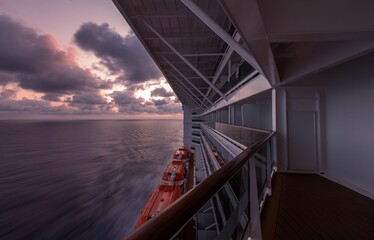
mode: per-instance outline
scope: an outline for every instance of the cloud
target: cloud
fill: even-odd
[[[116,82],[100,78],[92,73],[97,71],[97,69],[92,72],[79,66],[75,59],[75,49],[63,50],[53,36],[39,33],[34,29],[16,21],[7,15],[0,14],[0,30],[5,34],[0,34],[0,114],[6,117],[8,113],[23,115],[31,114],[52,115],[116,114],[116,112],[130,114],[165,114],[181,112],[181,105],[170,98],[175,95],[159,85],[160,72],[138,40],[132,33],[123,38],[106,24],[98,25],[91,23],[83,24],[76,33],[74,37],[77,44],[81,48],[92,52],[101,59],[101,67],[110,70],[117,78]],[[158,99],[147,99],[135,97],[135,92],[152,88],[157,85],[156,89],[151,92],[151,96]],[[125,91],[115,91],[103,96],[100,90],[113,90],[114,84],[127,83]],[[15,96],[19,97],[28,96],[38,96],[33,99],[24,98],[16,100]],[[33,94],[37,92],[43,94]]]
[[[170,102],[170,103],[158,106],[158,110],[157,113],[162,114],[171,114],[182,113],[182,107],[180,103],[174,103]]]
[[[50,93],[45,94],[42,98],[43,100],[50,101],[59,102],[61,101],[60,96],[61,95]]]
[[[103,104],[107,103],[105,99],[100,95],[96,93],[80,93],[82,94],[74,95],[71,102],[73,104],[85,104],[92,105]]]
[[[149,55],[134,34],[129,34],[125,37],[123,37],[117,33],[106,24],[98,25],[94,23],[84,23],[75,34],[74,37],[77,44],[84,50],[91,51],[102,60],[102,64],[106,66],[112,73],[121,75],[119,79],[128,83],[138,83],[161,77],[161,73]]]
[[[133,90],[127,89],[128,90],[120,91],[115,91],[110,95],[113,99],[113,104],[117,107],[119,112],[122,113],[132,114],[147,113],[151,113],[155,112],[151,109],[147,108],[147,104],[146,104],[144,99],[142,98],[136,98]]]
[[[16,96],[16,92],[14,90],[10,89],[6,89],[1,92],[0,93],[0,100],[2,100],[12,98]]]
[[[168,104],[168,102],[166,100],[162,99],[160,100],[155,100],[153,101],[155,106],[159,106]]]
[[[142,98],[136,98],[133,91],[126,89],[128,90],[122,91],[116,91],[111,94],[112,99],[113,97],[113,102],[117,107],[119,112],[125,112],[129,114],[140,114],[144,113],[159,114],[168,114],[181,113],[181,104],[173,101],[169,99],[152,99],[148,101]]]
[[[37,112],[58,113],[68,113],[70,112],[68,108],[64,106],[58,106],[56,107],[52,106],[50,102],[37,100],[32,100],[25,98],[24,98],[20,100],[11,100],[9,99],[1,101],[0,107],[0,111],[19,112]]]
[[[168,114],[177,113],[181,113],[182,109],[182,107],[180,103],[179,102],[177,103],[171,99],[169,98],[165,98],[163,99],[153,99],[153,105],[155,106],[157,110],[156,112],[160,114]]]
[[[32,114],[55,115],[83,115],[90,114],[88,115],[97,114],[113,114],[114,112],[110,104],[96,104],[87,100],[77,100],[83,103],[75,103],[71,102],[69,106],[63,105],[57,106],[53,106],[49,101],[30,99],[24,98],[20,100],[6,99],[0,99],[0,113],[3,114],[9,113],[10,114]]]
[[[89,72],[81,69],[77,67],[72,67],[60,65],[60,66],[54,69],[49,69],[49,71],[44,73],[36,74],[22,74],[18,75],[19,84],[22,88],[27,89],[33,90],[38,92],[49,93],[70,94],[79,92],[84,91],[98,87],[96,80]]]
[[[154,97],[160,96],[161,97],[168,97],[175,96],[173,92],[170,92],[166,90],[166,89],[162,87],[159,87],[157,88],[152,91],[151,92],[151,96]]]
[[[46,67],[50,67],[56,63],[64,59],[64,53],[55,49],[55,42],[50,35],[38,35],[35,30],[24,26],[19,23],[14,21],[9,17],[5,15],[0,15],[0,29],[2,29],[2,33],[0,39],[0,69],[11,72],[35,73],[45,71]]]
[[[74,108],[79,114],[91,114],[98,113],[96,114],[110,113],[114,113],[113,107],[113,103],[107,102],[107,100],[98,93],[100,92],[86,92],[84,93],[77,94],[69,98],[65,99],[65,101],[69,106]]]
[[[126,90],[122,91],[115,91],[110,95],[113,99],[113,100],[116,105],[121,106],[133,104],[139,104],[145,99],[139,99],[134,97],[134,92],[129,90]]]
[[[61,94],[59,95],[77,93],[91,89],[97,89],[110,87],[109,83],[101,81],[89,71],[79,67],[74,58],[74,50],[64,51],[60,49],[56,40],[50,35],[40,35],[33,29],[25,26],[15,21],[6,15],[0,15],[0,28],[3,34],[0,35],[0,84],[4,85],[11,82],[18,83],[20,87],[38,92],[46,93]]]
[[[1,86],[7,85],[7,84],[12,82],[16,82],[17,80],[16,76],[13,74],[8,73],[4,72],[1,72],[0,70],[0,86],[3,85]]]

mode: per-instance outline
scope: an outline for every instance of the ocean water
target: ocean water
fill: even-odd
[[[160,182],[162,173],[176,148],[182,145],[182,120],[127,120],[125,121],[0,121],[0,239],[121,239],[133,229],[138,216],[156,185]]]

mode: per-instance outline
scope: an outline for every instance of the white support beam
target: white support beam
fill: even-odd
[[[191,77],[186,76],[186,78],[191,79],[200,79],[200,77],[196,76],[189,76]],[[207,76],[207,78],[213,78],[213,76]]]
[[[150,25],[143,19],[143,22],[147,28],[151,30],[154,34],[158,36],[161,41],[166,45],[187,65],[198,75],[210,86],[223,98],[227,101],[227,99],[225,95],[213,84],[196,68],[177,50],[164,38],[163,38],[161,34],[159,33]]]
[[[223,56],[226,54],[224,53],[218,53],[210,52],[212,53],[206,52],[208,53],[201,52],[199,53],[183,53],[181,54],[185,57],[192,57],[196,56],[207,57],[212,57],[217,56],[215,57]],[[157,52],[157,51],[152,53],[157,54],[161,54],[163,55],[170,54],[174,55],[175,53],[171,51],[167,51]]]
[[[182,90],[188,90],[188,91],[191,95],[195,97],[196,100],[197,98],[199,102],[205,106],[205,108],[208,108],[208,106],[203,103],[188,87],[183,83],[184,82],[180,80],[176,75],[171,72],[170,73],[174,78],[175,79],[176,79],[180,86],[181,84],[182,86]]]
[[[215,84],[224,69],[231,58],[234,50],[229,46],[228,47],[224,57],[221,61],[215,73],[213,78],[212,83]],[[233,36],[233,37],[235,41],[239,41],[241,38],[240,34],[237,32],[235,32]],[[209,88],[206,94],[207,97],[210,94],[211,88]]]
[[[164,31],[163,36],[165,39],[182,39],[189,38],[192,36],[195,38],[202,38],[204,39],[212,37],[216,37],[216,35],[212,32],[208,33],[210,32],[165,32]],[[143,35],[143,39],[153,39],[158,38],[151,33],[147,33]]]
[[[179,87],[178,90],[178,92],[182,94],[183,97],[184,95],[184,97],[189,99],[190,100],[198,107],[203,111],[206,110],[200,106],[202,105],[200,105],[188,94],[184,91],[184,89]],[[176,85],[179,86],[179,84]],[[174,89],[173,86],[172,88]]]
[[[161,18],[180,17],[185,17],[186,15],[185,11],[182,10],[184,9],[171,11],[167,9],[158,9],[158,11],[150,11],[142,12],[141,15],[135,15],[130,17],[135,19],[140,18]],[[210,10],[208,10],[207,13],[208,14],[211,16],[220,16],[221,14],[221,12],[214,9]],[[117,1],[119,0],[114,0]]]
[[[213,20],[192,1],[190,0],[179,0],[188,8],[202,21],[214,32],[224,41],[232,48],[244,59],[251,65],[256,69],[263,75],[265,76],[265,75],[262,69],[259,65],[254,57],[236,41],[221,27]]]
[[[201,111],[204,111],[204,108],[200,107],[202,106],[200,105],[190,96],[182,89],[184,88],[179,88],[182,90],[182,94],[189,99],[194,103],[195,103],[195,105],[199,108],[200,108]]]
[[[268,41],[267,30],[267,26],[263,21],[263,16],[259,6],[263,1],[253,0],[248,1],[236,0],[218,0],[233,24],[241,35],[243,42],[245,42],[249,52],[256,61],[257,65],[260,66],[262,71],[258,71],[273,85],[279,82],[279,75],[272,49]],[[279,20],[271,22],[278,24]],[[267,1],[268,5],[274,5]],[[293,21],[295,22],[300,25],[298,21]],[[252,65],[257,71],[256,66]],[[273,13],[276,15],[278,11]]]
[[[188,57],[198,56],[199,57],[205,57],[218,56],[222,56],[226,54],[222,53],[197,53],[195,54],[183,54],[183,56]]]
[[[164,57],[163,57],[166,62],[181,76],[182,76],[182,78],[190,84],[193,88],[199,92],[199,94],[201,94],[204,98],[205,99],[212,105],[213,105],[213,102],[208,98],[193,84],[174,66],[169,60]]]
[[[203,111],[201,112],[204,112],[206,108],[205,106],[205,108],[201,105],[203,104],[200,104],[186,92],[186,89],[185,91],[182,87],[181,89],[183,94],[189,98],[189,99],[193,101],[198,108],[201,108],[199,109]],[[178,86],[180,86],[179,84]]]
[[[268,81],[264,76],[260,75],[256,76],[252,80],[245,84],[239,89],[231,94],[228,102],[222,101],[217,102],[214,106],[207,110],[198,117],[200,117],[228,106],[261,92],[262,92],[271,88],[271,86]]]

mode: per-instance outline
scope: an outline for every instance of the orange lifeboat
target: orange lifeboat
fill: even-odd
[[[148,220],[155,216],[166,208],[172,203],[180,197],[182,192],[180,186],[173,182],[162,182],[156,187],[146,205],[143,209],[140,216],[137,221],[135,228],[137,228],[144,224]]]
[[[163,174],[162,179],[166,181],[175,182],[179,185],[181,185],[184,183],[185,177],[186,172],[185,169],[183,162],[179,160],[172,160],[167,166]]]
[[[182,160],[180,161],[187,162],[189,159],[189,153],[187,149],[183,147],[177,149],[173,156],[173,159],[178,160]]]

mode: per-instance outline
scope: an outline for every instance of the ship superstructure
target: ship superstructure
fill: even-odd
[[[198,0],[113,0],[117,7],[156,63],[183,105],[184,119],[184,146],[194,153],[196,187],[184,195],[167,209],[135,231],[129,238],[145,238],[163,239],[183,236],[187,239],[251,239],[369,239],[374,238],[374,88],[374,14],[374,1],[314,1]],[[179,218],[172,221],[174,213]]]

